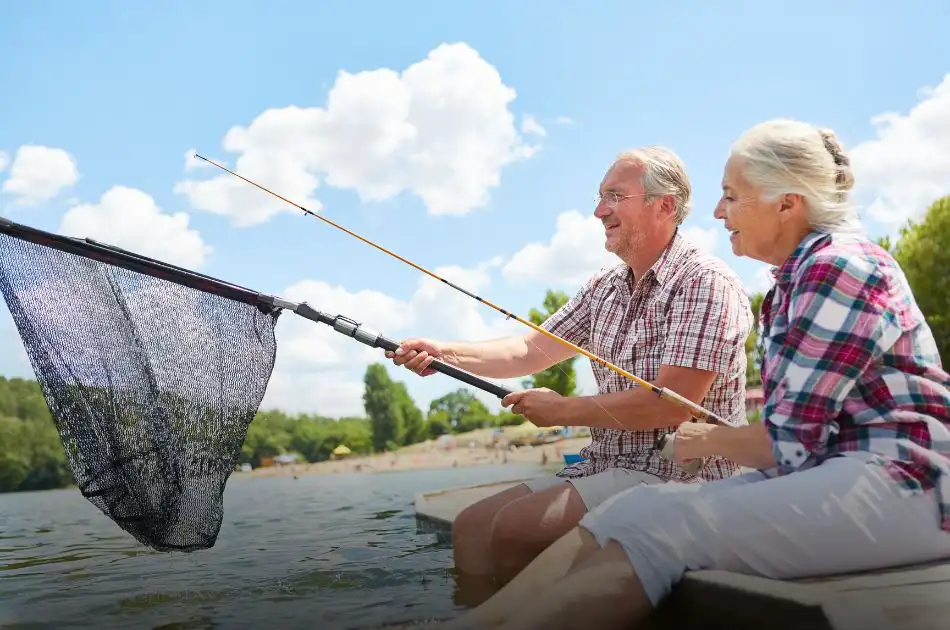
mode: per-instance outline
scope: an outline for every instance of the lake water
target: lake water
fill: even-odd
[[[392,473],[288,477],[232,477],[226,490],[224,522],[215,548],[188,554],[159,554],[137,543],[74,490],[0,495],[0,624],[4,627],[240,628],[255,627],[332,629],[369,628],[387,623],[457,615],[464,608],[458,604],[449,544],[439,543],[434,534],[418,533],[413,506],[416,492],[515,478],[542,472],[539,466],[508,465]]]

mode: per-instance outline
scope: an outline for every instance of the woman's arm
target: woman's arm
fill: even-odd
[[[777,463],[775,459],[773,446],[764,421],[740,427],[713,426],[706,435],[707,444],[705,450],[710,454],[715,454],[726,458],[735,462],[741,466],[763,469],[775,467]]]

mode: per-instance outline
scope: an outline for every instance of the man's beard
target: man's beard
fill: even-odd
[[[633,230],[627,229],[621,234],[606,238],[613,241],[613,246],[612,253],[622,258],[635,254],[641,247],[645,241],[645,235],[642,230]]]

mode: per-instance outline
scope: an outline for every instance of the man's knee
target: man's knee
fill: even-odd
[[[531,494],[531,490],[522,483],[501,492],[478,501],[462,510],[454,520],[452,528],[453,545],[466,544],[474,539],[487,541],[491,531],[492,524],[499,512],[512,502]]]
[[[587,511],[586,507],[577,490],[572,484],[566,483],[561,486],[542,491],[511,502],[499,509],[491,524],[491,539],[493,546],[526,545],[530,547],[544,547],[552,543],[576,526]]]

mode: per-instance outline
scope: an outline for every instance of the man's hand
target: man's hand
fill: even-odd
[[[524,417],[539,427],[563,426],[567,417],[567,407],[565,397],[547,388],[537,388],[510,393],[500,403],[505,407],[511,406],[511,411]]]
[[[714,455],[713,432],[725,429],[713,424],[687,421],[678,425],[675,435],[674,450],[673,457],[676,462],[681,464],[697,459]]]
[[[446,353],[442,343],[434,340],[422,338],[414,338],[402,341],[396,351],[386,351],[385,356],[393,360],[395,365],[404,367],[415,372],[421,376],[428,376],[437,372],[429,367],[433,360],[437,359],[444,362]]]

